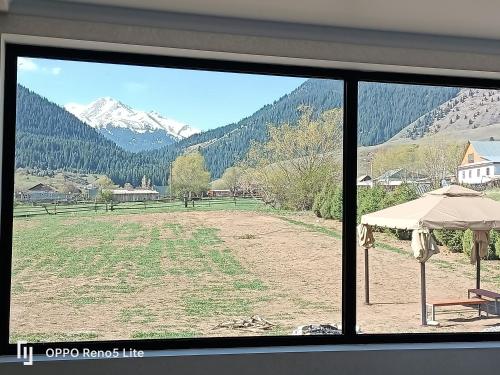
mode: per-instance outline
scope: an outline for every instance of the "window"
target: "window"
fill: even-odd
[[[488,166],[486,169],[486,175],[489,176],[490,174],[490,169]]]
[[[90,340],[288,335],[298,329],[318,322],[334,324],[326,329],[341,331],[341,265],[342,253],[341,226],[333,223],[342,219],[342,131],[343,84],[340,80],[98,63],[18,57],[12,275],[10,342],[21,339],[44,342]],[[23,68],[28,64],[41,68],[39,72]],[[313,210],[321,213],[325,220],[318,222]]]
[[[468,163],[473,163],[474,161],[474,154],[469,154],[467,155],[468,159]]]
[[[437,329],[441,332],[481,332],[490,329],[491,320],[479,318],[477,308],[460,308],[461,304],[474,303],[467,298],[468,290],[477,285],[494,293],[500,293],[500,285],[487,277],[482,278],[475,273],[477,267],[470,264],[472,233],[469,227],[476,224],[475,219],[467,220],[467,214],[459,214],[463,205],[469,204],[471,210],[481,209],[475,197],[467,201],[466,196],[486,194],[484,203],[500,210],[500,204],[487,197],[498,199],[494,186],[479,186],[479,179],[468,181],[470,189],[453,184],[456,171],[464,157],[464,151],[470,140],[477,152],[496,149],[500,142],[482,141],[484,135],[473,131],[466,136],[461,136],[464,128],[475,129],[495,121],[490,115],[469,126],[468,120],[470,108],[489,114],[497,104],[492,98],[500,95],[499,91],[418,85],[366,82],[359,82],[358,131],[358,172],[360,176],[370,174],[374,181],[374,186],[357,185],[357,216],[361,232],[358,256],[357,325],[363,333],[432,333]],[[485,255],[479,267],[486,273],[500,277],[497,257]],[[492,239],[490,246],[496,249],[499,233],[484,225]],[[432,242],[433,246],[416,247],[424,239]],[[456,306],[447,307],[447,301],[456,300]],[[482,168],[475,168],[475,174],[480,177]],[[434,246],[441,248],[441,253],[434,253]],[[468,154],[469,162],[473,161],[473,154]],[[474,173],[469,168],[469,178]],[[465,170],[460,175],[465,180]],[[484,305],[494,307],[489,301]],[[460,199],[445,199],[450,196]]]
[[[36,342],[35,351],[42,352],[44,345],[107,348],[125,345],[137,348],[164,348],[423,341],[498,340],[500,335],[485,331],[499,320],[490,304],[490,320],[470,318],[478,311],[466,308],[455,314],[439,304],[422,315],[420,277],[427,277],[427,302],[443,298],[462,298],[475,284],[473,267],[463,259],[470,250],[471,233],[457,228],[433,231],[432,235],[449,257],[434,255],[420,268],[412,254],[409,228],[378,231],[375,221],[369,231],[366,216],[424,196],[440,184],[445,190],[454,184],[458,162],[464,160],[465,140],[445,136],[440,131],[466,119],[467,132],[484,139],[484,128],[472,114],[460,115],[468,102],[483,103],[477,111],[498,103],[496,90],[470,87],[496,87],[497,81],[348,71],[290,66],[6,45],[5,99],[3,144],[1,247],[6,250],[0,262],[0,293],[5,303],[0,304],[0,338],[12,354],[17,340]],[[493,292],[499,292],[497,262],[492,251],[479,265],[485,276],[481,285]],[[440,328],[421,324],[424,316],[441,323]],[[374,234],[375,249],[363,250]],[[494,191],[486,190],[484,195],[496,199]],[[419,206],[405,212],[421,211]]]

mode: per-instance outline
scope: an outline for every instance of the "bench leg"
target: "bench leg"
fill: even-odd
[[[498,305],[499,299],[497,298],[495,298],[495,314],[498,315],[499,315],[498,310]]]
[[[432,320],[435,321],[435,307],[436,306],[432,305]]]

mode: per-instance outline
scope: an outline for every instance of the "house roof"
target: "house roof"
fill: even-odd
[[[357,179],[358,182],[370,181],[372,180],[371,176],[367,175],[361,175],[363,176],[359,176]]]
[[[158,191],[154,190],[142,189],[126,190],[128,189],[116,189],[112,190],[113,195],[114,194],[158,194]]]
[[[389,170],[385,172],[376,179],[378,181],[396,180],[407,179],[412,179],[412,180],[425,178],[426,176],[420,174],[416,172],[412,172],[407,170],[403,168],[397,168],[399,169],[395,169]]]
[[[481,157],[490,161],[496,162],[500,162],[500,141],[470,141],[470,142],[474,149]]]
[[[53,192],[58,191],[55,189],[51,186],[42,183],[38,183],[27,189],[30,191],[40,191]]]

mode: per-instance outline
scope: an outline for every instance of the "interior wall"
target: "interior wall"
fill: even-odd
[[[251,21],[238,21],[206,17],[200,17],[122,10],[112,23],[112,8],[108,12],[87,7],[76,8],[71,11],[62,6],[55,8],[48,5],[43,7],[44,0],[37,0],[37,13],[51,13],[61,16],[56,18],[33,16],[34,10],[22,8],[16,14],[14,5],[23,4],[22,0],[16,0],[13,5],[12,13],[0,13],[0,33],[20,34],[157,47],[166,47],[269,56],[275,56],[337,62],[342,67],[356,67],[359,63],[373,65],[371,69],[388,70],[400,70],[421,72],[424,67],[426,73],[463,74],[482,77],[486,75],[499,77],[500,57],[500,45],[497,41],[467,38],[459,38],[384,32]],[[97,18],[103,22],[90,21]]]
[[[0,364],[0,373],[12,375],[35,373],[41,375],[50,374],[94,375],[103,374],[137,375],[142,374],[191,375],[199,374],[208,375],[256,375],[276,375],[280,374],[293,375],[320,375],[324,374],[361,375],[407,375],[426,374],[455,375],[481,373],[498,374],[498,365],[497,361],[499,353],[498,349],[462,349],[440,349],[387,350],[337,351],[281,353],[265,354],[236,354],[181,356],[155,357],[139,359],[79,360],[34,362],[33,366],[24,366],[19,363]]]
[[[197,20],[190,31],[189,19],[171,17],[172,23],[161,24],[157,15],[155,27],[144,25],[145,21],[125,24],[109,18],[97,22],[89,20],[89,13],[79,12],[72,17],[69,13],[61,14],[59,18],[50,18],[31,15],[25,10],[24,14],[0,14],[0,33],[17,34],[150,46],[214,51],[332,61],[345,63],[384,64],[401,67],[412,72],[424,67],[428,73],[459,69],[470,75],[481,76],[488,72],[497,77],[500,65],[500,43],[479,40],[375,33],[371,34],[360,31],[322,28],[306,29],[283,27],[269,23],[251,25],[244,23],[241,31],[236,23],[228,23],[224,28],[208,19]],[[214,351],[192,351],[190,356],[171,354],[131,360],[100,360],[35,362],[33,367],[23,366],[19,363],[0,363],[0,373],[21,374],[35,371],[40,374],[85,374],[89,373],[150,374],[162,373],[169,374],[274,374],[385,374],[469,374],[479,370],[497,373],[500,350],[496,344],[466,345],[395,345],[342,348],[324,348],[320,351],[311,351],[306,348],[287,349],[270,353],[255,353],[255,350],[213,355]],[[129,13],[127,20],[131,22],[133,18]]]

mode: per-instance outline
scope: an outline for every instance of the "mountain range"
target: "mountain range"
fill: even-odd
[[[117,100],[109,97],[105,97],[96,100],[89,104],[85,105],[74,103],[68,103],[64,108],[86,124],[96,129],[107,138],[126,150],[135,152],[159,148],[190,136],[199,132],[199,130],[193,128],[188,125],[172,119],[163,116],[156,112],[146,112],[131,108]]]
[[[294,123],[300,115],[299,106],[310,106],[315,116],[328,109],[341,107],[343,102],[343,81],[320,79],[309,79],[293,91],[236,123],[221,126],[201,133],[185,124],[154,113],[148,113],[134,109],[111,98],[101,98],[86,106],[69,104],[62,108],[24,87],[18,85],[16,137],[16,166],[36,170],[38,174],[45,171],[64,170],[80,173],[101,173],[109,175],[120,186],[127,182],[137,185],[144,174],[155,184],[162,185],[167,181],[169,163],[185,151],[196,149],[204,155],[207,166],[213,179],[219,178],[227,167],[234,165],[246,155],[252,141],[266,141],[268,124]],[[408,127],[426,116],[437,116],[439,108],[458,98],[461,93],[460,89],[454,88],[372,83],[361,83],[359,90],[359,145],[373,145],[386,142]]]

